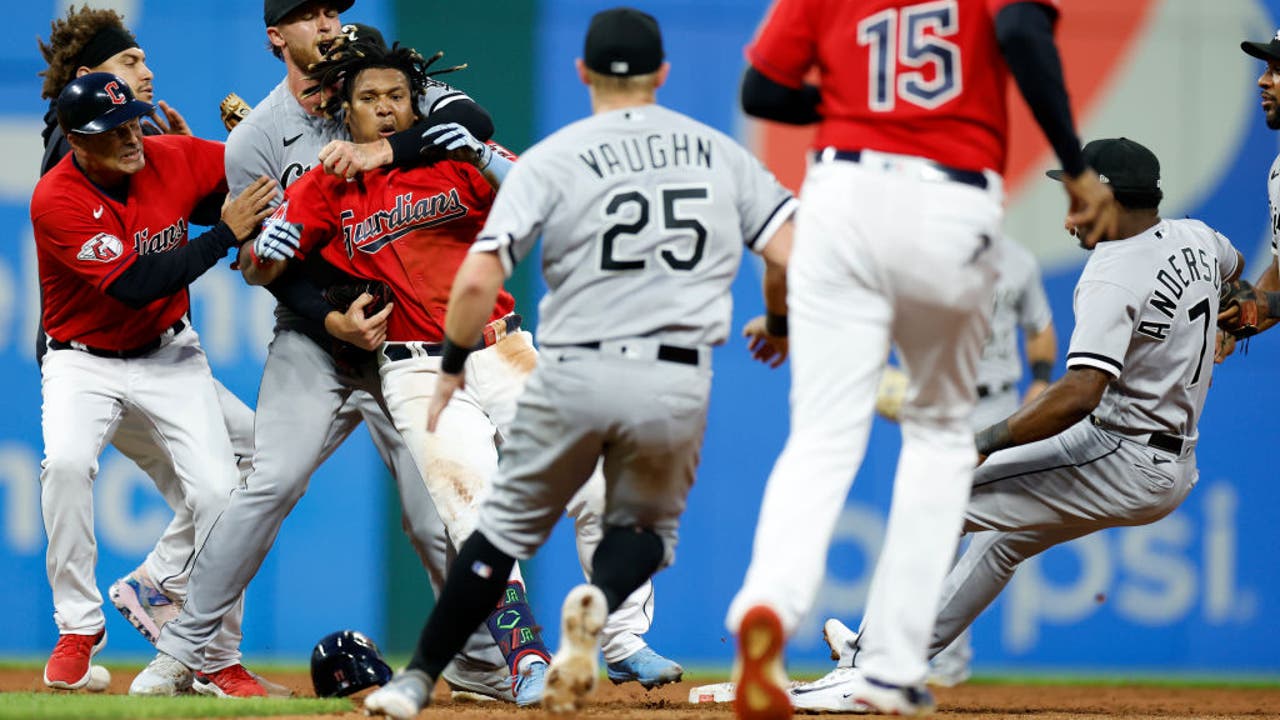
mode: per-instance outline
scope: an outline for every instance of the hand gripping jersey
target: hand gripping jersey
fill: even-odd
[[[273,216],[301,226],[300,259],[317,250],[328,263],[356,277],[387,282],[397,303],[388,320],[387,341],[443,342],[445,315],[453,278],[487,216],[496,193],[474,166],[446,160],[430,166],[369,172],[350,182],[325,173],[321,167],[310,171],[288,189],[285,199]],[[504,290],[496,303],[492,320],[510,313],[515,299]]]
[[[40,281],[44,302],[42,324],[50,338],[63,342],[75,341],[106,350],[127,350],[153,341],[189,311],[189,294],[184,290],[135,310],[105,294],[107,286],[142,255],[166,252],[186,244],[188,237],[188,216],[204,196],[227,189],[223,173],[223,144],[184,136],[166,135],[142,138],[146,165],[130,177],[126,203],[120,203],[94,185],[75,164],[73,154],[64,158],[37,183],[30,208],[35,234]]]
[[[925,157],[960,169],[1003,171],[1006,151],[1006,87],[1008,71],[995,38],[993,19],[1004,6],[1023,0],[935,0],[919,2],[908,0],[777,0],[747,52],[748,61],[767,78],[789,87],[799,87],[812,66],[821,70],[821,121],[814,148],[865,149]],[[1033,0],[1056,8],[1059,0]]]

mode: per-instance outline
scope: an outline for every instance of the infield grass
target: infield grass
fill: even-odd
[[[231,702],[225,699],[199,696],[159,697],[154,698],[74,693],[5,693],[0,704],[0,720],[28,720],[35,717],[44,720],[123,720],[137,718],[200,718],[324,714],[350,712],[354,707],[349,700],[305,698],[283,699],[262,698],[242,699]]]

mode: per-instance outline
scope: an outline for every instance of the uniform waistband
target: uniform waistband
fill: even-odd
[[[610,355],[629,359],[646,360],[656,360],[694,366],[710,364],[710,348],[704,348],[670,345],[658,342],[652,339],[635,338],[631,339],[600,341],[592,341],[559,346],[549,346],[548,349],[566,349],[570,348],[591,350]]]
[[[185,317],[180,319],[154,339],[140,346],[123,350],[112,350],[93,347],[76,341],[62,341],[56,340],[51,337],[47,338],[47,347],[51,350],[76,350],[100,357],[116,359],[132,359],[146,355],[158,349],[174,336],[186,329],[188,323]]]
[[[877,169],[888,170],[919,169],[921,179],[949,180],[986,190],[991,183],[985,172],[950,167],[929,159],[888,153],[858,150],[843,150],[832,147],[827,147],[817,152],[814,158],[816,162],[825,162],[840,161],[857,163]]]
[[[444,344],[415,341],[407,342],[386,342],[382,347],[382,355],[385,362],[394,362],[409,359],[413,357],[437,357],[442,355]],[[482,339],[473,349],[480,350],[497,343],[508,335],[519,330],[522,322],[522,316],[514,312],[489,323],[484,327]]]
[[[1006,393],[1014,388],[1015,384],[1011,382],[1007,382],[1000,385],[993,385],[983,384],[977,386],[977,394],[979,398],[986,398],[990,396]]]
[[[1135,433],[1108,425],[1095,416],[1090,414],[1090,421],[1094,426],[1123,436],[1127,438],[1154,448],[1166,451],[1180,456],[1187,445],[1183,438],[1163,432],[1141,433]]]

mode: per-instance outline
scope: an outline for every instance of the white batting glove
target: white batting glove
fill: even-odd
[[[468,149],[475,153],[477,160],[475,164],[478,169],[483,170],[488,166],[492,159],[493,151],[491,147],[475,138],[465,127],[457,123],[448,123],[434,126],[425,131],[422,136],[427,141],[448,151]]]
[[[269,262],[285,260],[295,257],[300,245],[300,226],[279,218],[270,218],[265,222],[262,230],[254,242],[254,252],[259,260]]]

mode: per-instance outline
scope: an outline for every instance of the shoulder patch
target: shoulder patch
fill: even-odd
[[[84,243],[77,255],[77,259],[83,261],[107,263],[118,259],[123,253],[123,245],[120,239],[107,233],[100,233]]]

